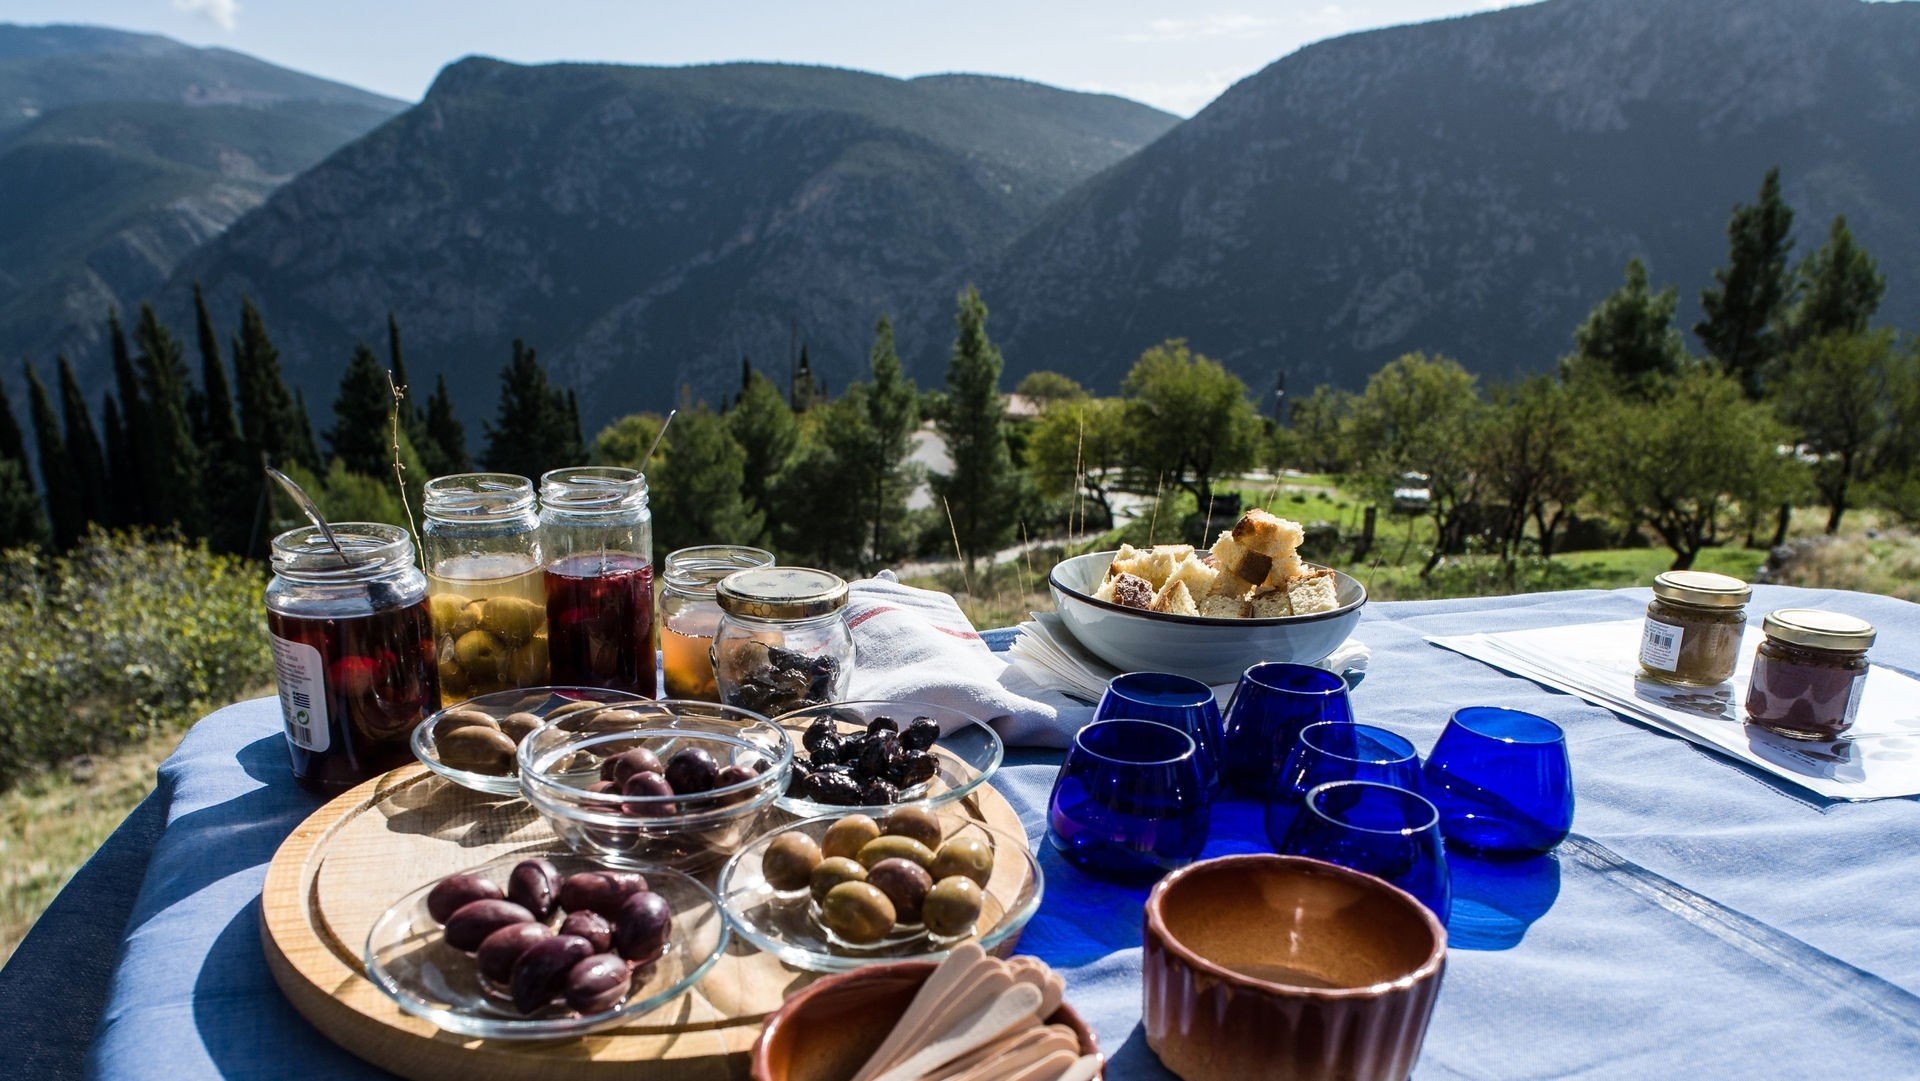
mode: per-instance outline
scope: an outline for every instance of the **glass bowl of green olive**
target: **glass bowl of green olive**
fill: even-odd
[[[985,949],[1010,948],[1040,903],[1045,878],[1024,837],[994,829],[954,808],[907,803],[875,815],[857,811],[809,818],[773,830],[746,844],[723,868],[716,890],[735,929],[749,942],[794,967],[817,972],[847,971],[867,964],[905,960],[938,960],[963,942],[976,941]]]
[[[512,797],[521,796],[516,759],[517,748],[538,726],[569,713],[636,701],[630,693],[595,687],[527,687],[485,694],[453,704],[424,719],[412,732],[411,745],[416,758],[436,773],[464,787],[489,794]]]

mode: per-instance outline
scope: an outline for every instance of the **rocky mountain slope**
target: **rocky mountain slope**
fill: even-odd
[[[1820,242],[1833,215],[1843,213],[1890,281],[1885,317],[1912,328],[1920,317],[1920,4],[1821,0],[1552,0],[1532,6],[1334,39],[1305,48],[1250,77],[1150,147],[1069,194],[985,275],[1011,370],[1057,367],[1111,390],[1143,347],[1173,335],[1228,361],[1262,392],[1283,369],[1294,388],[1329,379],[1354,387],[1383,362],[1407,350],[1443,351],[1486,373],[1543,368],[1564,352],[1584,311],[1617,284],[1628,257],[1645,256],[1657,284],[1679,284],[1687,326],[1696,318],[1698,292],[1725,255],[1724,221],[1734,203],[1751,199],[1767,167],[1781,166],[1786,196],[1798,212],[1796,257]]]
[[[400,110],[401,103],[224,50],[192,48],[161,37],[79,26],[0,26],[0,356],[49,361],[57,350],[84,356],[98,352],[100,325],[109,307],[129,307],[160,287],[182,257],[262,201],[273,188]]]
[[[684,387],[715,402],[734,389],[743,353],[783,373],[795,335],[805,339],[816,368],[837,388],[862,370],[875,319],[947,307],[966,269],[982,265],[1071,187],[1159,136],[1175,118],[1135,103],[999,78],[948,76],[903,80],[845,70],[761,64],[658,68],[581,65],[521,66],[471,57],[445,69],[421,104],[307,172],[181,266],[167,295],[176,306],[190,280],[202,280],[214,305],[230,310],[244,293],[259,300],[292,380],[327,402],[353,340],[379,335],[389,309],[401,319],[414,378],[445,371],[463,413],[489,413],[510,339],[524,337],[580,396],[589,426],[624,411],[670,406]],[[907,355],[941,351],[939,328],[900,343]]]

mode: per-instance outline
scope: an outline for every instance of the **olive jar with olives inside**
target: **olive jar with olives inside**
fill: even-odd
[[[425,487],[422,544],[437,643],[438,671],[443,701],[449,704],[492,692],[548,684],[548,633],[541,551],[533,485],[526,477],[506,474],[463,474],[434,478]]]
[[[736,572],[720,582],[715,594],[723,614],[713,641],[713,663],[722,703],[772,716],[843,699],[852,678],[855,648],[845,612],[848,596],[847,582],[830,572],[795,567],[770,567]]]
[[[1746,623],[1746,605],[1752,593],[1749,584],[1727,575],[1689,570],[1673,570],[1655,577],[1652,600],[1647,609],[1639,657],[1644,676],[1661,682],[1685,686],[1712,686],[1730,679],[1737,665]]]

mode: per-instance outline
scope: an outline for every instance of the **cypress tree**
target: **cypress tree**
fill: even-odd
[[[0,549],[43,544],[47,534],[47,522],[40,499],[34,489],[25,456],[24,436],[3,386],[0,382]]]
[[[333,407],[335,421],[327,436],[332,455],[350,472],[372,477],[382,477],[390,468],[392,452],[389,428],[393,399],[378,360],[366,343],[357,343],[343,378]]]
[[[798,438],[798,421],[772,380],[748,367],[743,388],[735,407],[726,417],[732,436],[747,454],[743,474],[743,493],[751,507],[761,512],[767,522],[774,522],[773,505],[778,476],[793,456]]]
[[[189,378],[179,343],[158,319],[150,304],[144,304],[133,336],[150,441],[139,460],[146,491],[155,495],[151,507],[154,523],[179,527],[189,535],[203,536],[199,448],[195,445],[188,405]]]
[[[46,387],[30,364],[23,366],[29,393],[29,412],[34,431],[52,543],[62,550],[72,547],[85,528],[84,512],[59,420]]]
[[[110,495],[110,480],[101,442],[73,368],[67,357],[58,356],[58,375],[66,448],[73,467],[76,486],[80,493],[85,521],[106,525],[112,522],[112,507]]]
[[[26,461],[24,434],[16,419],[4,386],[4,382],[0,382],[0,461],[9,460]]]
[[[512,358],[502,371],[502,389],[494,422],[484,426],[487,439],[485,466],[490,471],[517,474],[537,479],[545,471],[576,463],[583,457],[574,435],[575,425],[568,415],[565,394],[553,388],[533,349],[515,338]]]
[[[669,431],[667,453],[654,463],[653,487],[658,491],[659,511],[657,516],[658,544],[665,550],[705,543],[751,543],[762,534],[764,518],[741,498],[746,453],[729,432],[725,419],[703,405],[682,411]]]
[[[1629,260],[1623,285],[1599,303],[1575,331],[1575,353],[1566,366],[1569,376],[1584,366],[1612,374],[1626,387],[1641,388],[1654,378],[1676,373],[1687,358],[1681,334],[1672,324],[1677,304],[1677,292],[1672,286],[1657,293],[1650,293],[1646,268],[1638,257]]]
[[[121,526],[150,524],[147,495],[142,475],[142,464],[150,438],[141,388],[118,312],[109,312],[109,340],[118,398],[118,454],[110,440],[108,449],[114,524]]]
[[[114,395],[109,392],[103,394],[102,425],[108,476],[108,525],[125,526],[141,524],[140,505],[134,501],[139,492],[138,468],[133,455],[131,437]]]
[[[870,354],[871,386],[865,396],[869,438],[873,441],[867,459],[871,528],[871,553],[877,561],[887,561],[904,550],[905,541],[903,526],[911,477],[907,462],[918,417],[916,387],[904,377],[889,318],[881,317],[876,328],[876,338]]]
[[[1020,492],[1005,433],[1005,408],[999,389],[1004,360],[985,332],[988,311],[976,288],[971,285],[959,296],[956,317],[957,334],[947,376],[948,398],[937,424],[953,464],[951,472],[933,477],[933,489],[943,500],[970,574],[980,553],[990,553],[1014,533]]]
[[[241,553],[248,544],[261,479],[256,476],[257,466],[250,460],[234,414],[233,401],[216,334],[200,288],[197,282],[194,288],[197,341],[201,364],[201,388],[196,396],[195,427],[197,442],[202,454],[203,507],[206,513],[206,536],[216,551]]]
[[[304,397],[304,389],[294,392],[294,436],[289,447],[289,453],[292,460],[307,467],[311,471],[318,474],[321,460],[311,420],[311,414]]]
[[[280,368],[279,355],[266,330],[262,316],[250,298],[242,302],[240,331],[232,343],[240,432],[247,451],[247,467],[250,472],[258,469],[262,459],[281,468],[295,464],[317,474],[322,471],[303,404],[290,392]]]
[[[1735,207],[1728,224],[1729,260],[1727,267],[1715,271],[1716,287],[1702,291],[1701,302],[1705,316],[1693,329],[1724,369],[1739,380],[1750,398],[1759,395],[1766,370],[1782,351],[1775,327],[1789,297],[1788,257],[1793,213],[1780,196],[1778,167],[1767,172],[1755,203]]]
[[[437,475],[444,475],[472,472],[473,465],[466,448],[465,428],[455,414],[444,376],[437,376],[435,392],[429,397],[424,425],[426,437],[422,445],[423,458],[429,453],[428,447],[434,456],[430,469]]]
[[[567,448],[567,460],[569,464],[579,464],[585,461],[585,445],[576,391],[570,387],[566,393],[566,403],[569,425],[569,440]]]
[[[1820,337],[1837,334],[1859,334],[1866,330],[1884,295],[1887,282],[1871,256],[1857,244],[1843,216],[1835,217],[1826,243],[1800,263],[1795,275],[1800,297],[1785,314],[1782,331],[1783,347],[1792,350]]]

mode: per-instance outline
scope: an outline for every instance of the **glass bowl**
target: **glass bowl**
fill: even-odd
[[[520,744],[518,755],[520,792],[563,841],[576,852],[625,868],[668,867],[697,871],[731,856],[757,829],[763,813],[785,789],[794,749],[784,728],[751,711],[708,702],[674,700],[642,701],[564,715],[537,730]],[[602,759],[635,748],[651,749],[663,762],[689,747],[707,750],[721,768],[738,763],[760,771],[754,778],[693,795],[629,796],[588,790],[599,779]]]
[[[781,795],[777,805],[797,817],[864,812],[877,818],[896,805],[915,804],[937,808],[961,799],[986,782],[998,770],[1005,752],[1000,736],[979,719],[949,708],[904,700],[873,700],[832,703],[782,714],[774,721],[786,730],[795,747],[795,774],[811,759],[803,744],[805,731],[821,717],[831,718],[842,736],[864,733],[872,719],[890,716],[903,730],[916,718],[926,717],[938,723],[941,733],[931,749],[937,767],[933,779],[903,790],[900,799],[891,805],[843,805],[820,802],[796,792]]]
[[[627,692],[585,687],[534,687],[495,692],[465,700],[434,713],[416,726],[411,736],[411,744],[415,757],[434,772],[466,788],[495,795],[520,796],[517,770],[503,774],[487,774],[456,768],[442,761],[435,726],[449,714],[464,710],[476,710],[498,720],[519,712],[531,713],[546,721],[557,711],[582,703],[605,705],[632,704],[640,701]]]
[[[424,1019],[449,1032],[488,1039],[545,1039],[578,1035],[610,1026],[663,1005],[699,982],[725,952],[730,939],[730,929],[713,893],[694,879],[667,869],[647,871],[648,888],[667,900],[673,915],[667,948],[659,960],[635,970],[633,987],[618,1007],[591,1015],[577,1015],[558,1002],[531,1016],[518,1013],[507,998],[484,983],[471,956],[444,943],[440,926],[428,913],[427,896],[438,880],[420,885],[387,909],[375,922],[366,943],[364,959],[369,978],[405,1012]],[[484,875],[504,887],[512,867],[521,860],[542,857],[552,861],[563,875],[602,869],[600,862],[572,854],[532,848],[500,857],[465,873]]]
[[[849,812],[812,818],[771,830],[745,845],[723,869],[717,886],[722,905],[735,930],[750,943],[793,967],[819,972],[843,972],[871,964],[907,960],[938,961],[963,942],[977,941],[984,950],[1011,949],[1017,937],[1039,906],[1044,888],[1044,876],[1024,837],[1009,835],[951,809],[939,813],[945,840],[968,836],[985,842],[994,852],[994,865],[985,889],[983,911],[971,934],[937,939],[924,926],[896,927],[893,933],[873,945],[851,945],[829,932],[818,919],[818,907],[807,890],[780,892],[766,882],[762,864],[769,847],[782,834],[799,831],[819,842],[833,823]]]

